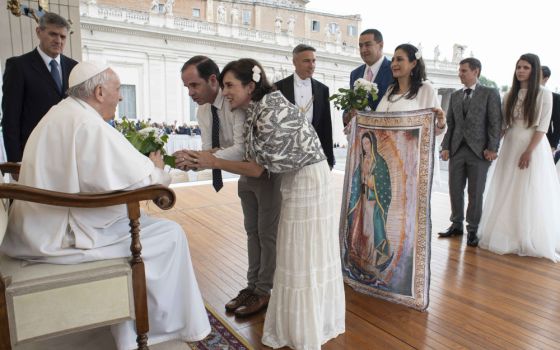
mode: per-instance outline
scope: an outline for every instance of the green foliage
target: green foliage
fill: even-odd
[[[169,136],[165,134],[160,135],[161,131],[153,127],[149,127],[147,123],[143,122],[140,123],[141,130],[136,130],[135,122],[123,118],[121,122],[116,125],[116,129],[123,134],[128,141],[141,153],[147,156],[152,152],[160,151],[164,158],[164,163],[172,167],[175,167],[175,158],[166,154],[164,147],[168,140]]]
[[[484,76],[481,75],[479,79],[479,82],[484,86],[490,87],[496,89],[498,89],[498,87],[497,83],[489,79]]]
[[[373,100],[377,100],[377,92],[374,90],[369,91],[359,85],[356,89],[348,89],[342,88],[338,89],[339,94],[333,94],[329,99],[330,101],[334,101],[334,107],[340,110],[351,110],[349,109],[364,110],[368,106],[369,102],[369,96],[371,95]]]

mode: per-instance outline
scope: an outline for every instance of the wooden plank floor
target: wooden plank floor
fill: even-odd
[[[447,194],[433,193],[432,198],[432,244],[430,306],[426,312],[416,311],[357,293],[346,286],[346,333],[327,343],[322,349],[551,349],[560,349],[560,265],[543,259],[509,255],[500,256],[481,249],[467,247],[459,238],[438,239],[437,232],[448,226],[449,200]],[[177,203],[173,210],[164,212],[156,210],[155,206],[148,206],[148,210],[154,215],[171,219],[180,223],[187,233],[193,262],[203,297],[241,334],[257,349],[267,349],[260,341],[265,313],[241,321],[224,311],[224,304],[245,286],[247,262],[246,240],[236,182],[227,182],[221,192],[216,194],[210,185],[176,188]],[[341,199],[343,179],[342,174],[332,174],[339,203]]]

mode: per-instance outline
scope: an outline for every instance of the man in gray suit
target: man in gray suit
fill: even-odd
[[[481,62],[473,57],[464,59],[460,62],[459,75],[464,87],[452,94],[447,115],[448,129],[443,140],[441,156],[444,161],[450,159],[449,166],[449,191],[452,211],[450,219],[452,224],[446,231],[438,233],[440,237],[447,237],[463,234],[464,206],[464,189],[468,181],[467,233],[468,231],[467,244],[474,247],[478,246],[477,230],[482,211],[483,196],[488,168],[493,160],[497,158],[502,122],[500,98],[497,90],[481,85],[478,80],[481,70]]]

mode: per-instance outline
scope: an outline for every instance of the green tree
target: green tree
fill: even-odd
[[[481,75],[479,79],[479,81],[482,85],[493,88],[498,89],[498,85],[493,81],[489,79],[484,76]]]
[[[503,85],[501,88],[501,92],[507,93],[505,92],[509,91],[509,86],[507,85]]]

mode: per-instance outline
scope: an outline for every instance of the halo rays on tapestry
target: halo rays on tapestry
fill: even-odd
[[[431,225],[430,216],[430,200],[434,146],[434,118],[431,109],[407,112],[389,113],[363,113],[354,118],[349,143],[340,224],[341,253],[345,282],[358,291],[422,310],[428,307],[430,244]]]

